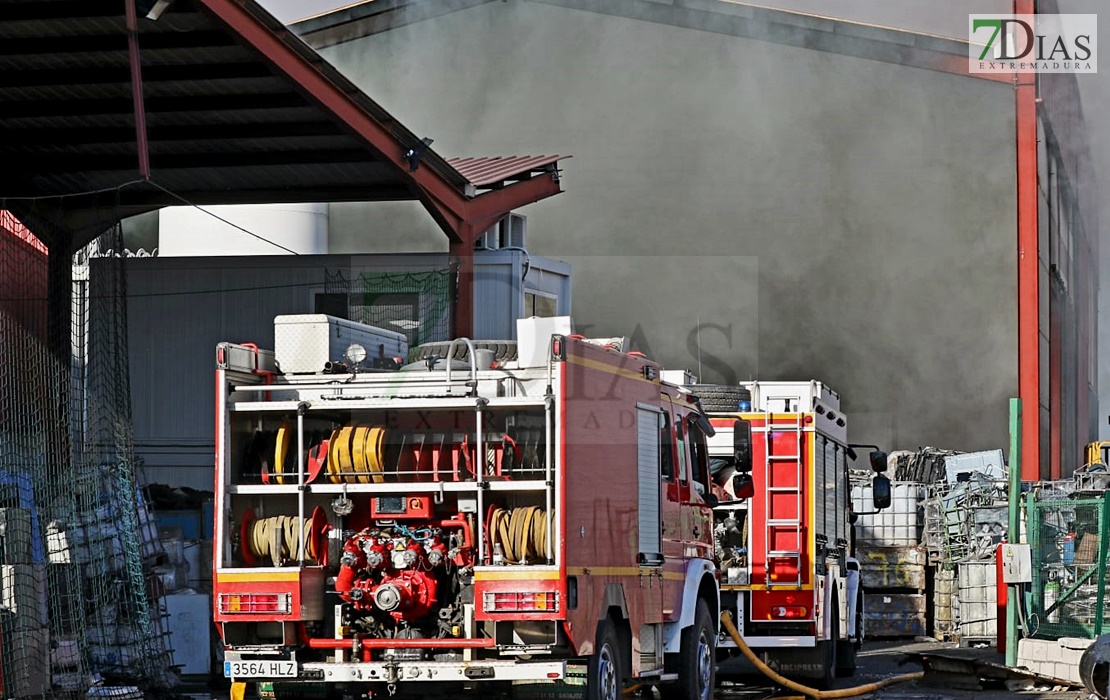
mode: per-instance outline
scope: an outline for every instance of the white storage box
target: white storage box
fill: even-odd
[[[518,358],[518,367],[546,367],[552,334],[568,335],[573,334],[573,323],[571,317],[567,316],[560,317],[530,317],[517,320]]]
[[[403,334],[322,314],[278,315],[274,318],[275,329],[275,357],[278,368],[284,373],[291,374],[323,372],[327,362],[346,362],[345,357],[348,348],[353,344],[361,345],[366,351],[366,359],[361,364],[362,368],[368,369],[374,366],[374,359],[400,357],[402,364],[408,360],[408,342]]]
[[[768,382],[759,381],[743,382],[739,384],[750,391],[753,410],[785,413],[813,411],[818,404],[827,409],[840,410],[839,395],[822,382],[814,381]]]

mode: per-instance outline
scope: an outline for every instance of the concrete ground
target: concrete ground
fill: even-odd
[[[1027,698],[1031,700],[1085,700],[1089,694],[1083,689],[1042,687],[1031,689],[1008,688],[1002,683],[985,686],[983,690],[964,690],[947,687],[932,687],[920,681],[891,686],[861,697],[878,699],[901,700],[1001,700],[1013,698]],[[954,644],[898,640],[870,642],[859,652],[857,675],[852,678],[839,680],[835,688],[848,688],[873,682],[888,677],[921,670],[921,666],[908,655],[913,653],[955,648]],[[780,692],[757,676],[745,676],[738,682],[723,681],[716,695],[717,700],[759,700],[794,695],[787,691]]]
[[[956,689],[949,687],[932,687],[921,682],[915,682],[892,686],[861,697],[882,700],[1004,700],[1014,698],[1033,700],[1086,700],[1090,694],[1081,689],[1039,687],[1031,689],[1008,688],[1001,682],[978,691]],[[869,683],[892,676],[921,670],[921,666],[910,658],[910,654],[943,649],[952,649],[955,645],[937,642],[898,641],[869,642],[859,654],[857,675],[853,678],[838,680],[836,688],[848,688]],[[777,689],[760,675],[745,675],[721,680],[715,700],[768,700],[772,698],[796,695]],[[227,692],[204,692],[199,689],[192,692],[183,688],[180,697],[192,700],[227,700]],[[653,693],[652,698],[658,698],[658,693]],[[643,697],[641,693],[630,698]]]

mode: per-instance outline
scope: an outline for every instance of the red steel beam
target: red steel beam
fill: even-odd
[[[1040,441],[1040,422],[1041,408],[1039,380],[1040,368],[1039,270],[1038,243],[1036,74],[1030,71],[1020,71],[1014,74],[1015,96],[1016,152],[1017,238],[1018,344],[1019,396],[1022,400],[1022,453],[1021,476],[1024,481],[1040,479],[1041,448]],[[1034,0],[1013,0],[1013,14],[1034,14]],[[1050,421],[1056,421],[1058,416],[1050,415]]]
[[[228,26],[279,70],[293,80],[316,102],[328,110],[366,140],[379,155],[399,172],[404,173],[422,193],[425,206],[432,200],[436,203],[433,215],[450,238],[457,238],[462,223],[475,224],[495,219],[511,210],[560,191],[553,174],[536,177],[471,199],[431,168],[422,166],[411,172],[403,155],[407,147],[400,144],[389,130],[365,111],[347,94],[323,75],[309,60],[286,44],[283,40],[235,0],[198,0],[199,4]]]
[[[241,38],[281,72],[297,83],[311,99],[329,111],[367,141],[382,159],[392,165],[397,172],[406,174],[417,187],[442,204],[456,217],[461,219],[466,201],[463,193],[442,178],[432,168],[422,167],[410,172],[404,154],[406,148],[400,144],[387,128],[363,110],[355,101],[329,80],[306,58],[289,46],[267,26],[234,0],[197,0],[198,4],[236,32]],[[456,230],[444,229],[449,237],[457,236]],[[446,222],[436,217],[442,228]]]
[[[508,211],[561,192],[556,172],[548,173],[470,198],[432,168],[422,166],[411,172],[403,155],[407,149],[399,143],[389,130],[365,111],[346,93],[326,77],[304,56],[292,48],[235,0],[197,0],[201,6],[229,27],[280,71],[298,84],[310,98],[329,111],[366,140],[376,153],[411,180],[420,200],[449,239],[452,254],[456,255],[460,264],[459,287],[455,305],[457,330],[461,334],[471,334],[473,321],[473,237]]]
[[[451,241],[449,248],[449,256],[458,263],[458,276],[456,290],[454,329],[454,337],[473,337],[474,331],[474,244],[473,239],[476,233],[472,227],[468,227],[463,236],[461,241]]]
[[[128,33],[129,58],[133,108],[138,156],[138,169],[143,180],[150,180],[150,169],[142,78],[140,50],[139,45],[137,15],[135,0],[125,0],[125,16]]]

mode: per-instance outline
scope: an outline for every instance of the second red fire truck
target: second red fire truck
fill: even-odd
[[[863,638],[863,598],[858,561],[852,557],[852,523],[848,463],[857,456],[847,437],[847,417],[841,409],[839,395],[818,381],[801,382],[746,382],[729,394],[733,401],[707,403],[716,434],[708,442],[715,483],[725,491],[716,510],[715,538],[721,569],[721,609],[730,611],[746,644],[774,669],[787,676],[829,687],[835,676],[852,676],[856,666],[856,651]],[[889,480],[879,473],[873,482],[874,503],[881,508],[889,504]],[[878,473],[886,469],[886,454],[877,450],[870,452],[871,467]],[[736,646],[726,635],[720,645],[724,652]]]

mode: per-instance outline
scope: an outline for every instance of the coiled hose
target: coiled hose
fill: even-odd
[[[721,613],[721,623],[741,652],[760,672],[779,685],[800,693],[802,697],[813,698],[817,700],[829,700],[839,698],[849,698],[877,691],[885,687],[900,683],[918,680],[924,677],[924,672],[917,672],[898,675],[867,684],[850,688],[831,690],[819,690],[805,686],[782,676],[765,664],[746,644],[733,623],[729,611]],[[785,697],[781,697],[776,700],[790,700]]]
[[[313,523],[311,518],[302,519],[296,516],[276,516],[265,518],[259,518],[250,523],[244,544],[253,556],[260,558],[269,558],[276,567],[299,556],[300,534],[304,537],[306,559],[316,559],[315,542],[311,536]]]
[[[328,478],[332,483],[381,483],[385,481],[384,472],[386,463],[385,444],[385,428],[378,426],[344,426],[333,431],[329,443],[326,467]]]
[[[490,510],[488,524],[491,548],[499,543],[505,563],[514,564],[539,563],[547,559],[547,519],[545,510],[537,506],[529,506],[510,509],[495,507]]]

